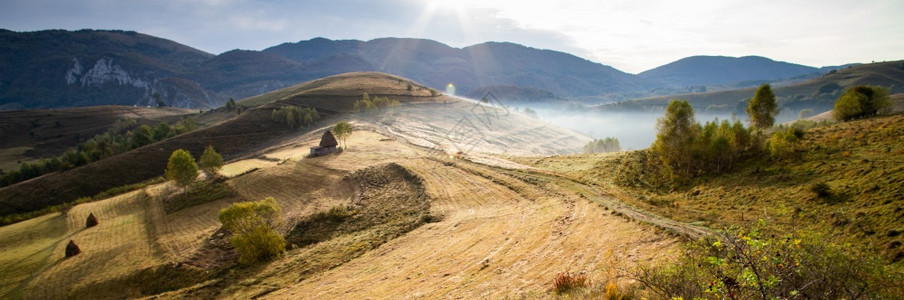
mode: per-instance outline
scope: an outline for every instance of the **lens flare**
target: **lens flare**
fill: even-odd
[[[454,85],[455,84],[449,83],[446,87],[446,94],[449,95],[454,96],[455,94],[456,89]]]

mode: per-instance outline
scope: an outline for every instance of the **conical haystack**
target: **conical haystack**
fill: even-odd
[[[334,136],[331,132],[330,130],[326,130],[323,135],[320,142],[319,146],[322,147],[335,147],[339,144],[338,143]]]
[[[90,213],[86,221],[86,228],[94,227],[94,226],[98,225],[98,223],[97,218],[92,214],[94,213]]]
[[[73,240],[70,240],[70,241],[66,247],[65,254],[66,257],[71,257],[76,255],[80,253],[80,248],[75,244]]]

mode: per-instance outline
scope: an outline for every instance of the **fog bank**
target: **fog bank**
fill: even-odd
[[[596,138],[616,137],[624,150],[634,150],[648,148],[654,141],[656,137],[656,125],[657,119],[662,117],[664,113],[642,112],[633,113],[627,112],[578,112],[536,108],[534,109],[542,120],[561,127]],[[732,120],[731,114],[697,114],[695,118],[700,124],[717,119],[722,120]]]

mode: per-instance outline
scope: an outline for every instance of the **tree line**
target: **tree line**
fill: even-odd
[[[746,127],[740,121],[716,120],[701,124],[696,121],[694,110],[686,100],[672,100],[668,105],[664,116],[657,121],[657,137],[647,153],[655,158],[644,160],[651,170],[663,170],[663,174],[659,174],[658,179],[675,184],[679,184],[687,179],[706,174],[717,174],[731,169],[744,159],[758,156],[765,151],[774,159],[784,159],[792,156],[797,151],[799,142],[805,134],[804,129],[792,127],[782,128],[774,128],[775,115],[780,112],[770,85],[766,84],[759,87],[754,96],[748,103],[746,111],[750,119],[750,128]],[[854,86],[845,91],[836,101],[834,115],[837,120],[843,121],[868,116],[876,115],[891,105],[887,92],[884,88],[871,86]]]
[[[174,124],[160,123],[155,126],[139,125],[135,119],[128,119],[118,120],[102,134],[98,134],[73,148],[69,148],[62,154],[56,157],[47,158],[31,162],[21,162],[19,169],[3,173],[0,177],[0,187],[10,185],[56,171],[64,171],[77,167],[137,148],[180,134],[194,130],[196,125],[192,119],[184,118]]]
[[[376,111],[380,111],[384,110],[388,108],[395,107],[402,104],[397,100],[384,97],[377,96],[372,99],[370,98],[369,94],[365,92],[362,97],[362,99],[356,101],[353,105],[353,111],[360,113],[372,113]]]
[[[618,139],[613,137],[608,137],[604,139],[595,139],[589,142],[584,146],[583,151],[585,153],[599,153],[614,152],[621,151],[620,143]]]
[[[276,121],[284,124],[293,129],[299,126],[307,126],[312,124],[316,121],[320,119],[320,116],[316,109],[308,107],[301,107],[290,105],[283,106],[278,109],[274,109],[271,115],[271,118]]]

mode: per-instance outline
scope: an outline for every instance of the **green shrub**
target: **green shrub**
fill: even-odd
[[[773,134],[767,142],[767,145],[771,155],[775,158],[781,159],[791,157],[796,151],[799,146],[799,142],[805,133],[803,131],[794,127],[790,127],[786,130],[773,132]]]
[[[243,264],[253,264],[260,261],[265,261],[280,256],[285,250],[285,239],[273,229],[282,224],[282,212],[280,207],[271,196],[261,201],[236,203],[220,211],[219,218],[224,227],[233,233],[230,242],[240,254],[239,262]]]
[[[652,267],[640,267],[631,274],[651,298],[718,299],[890,299],[899,297],[904,291],[901,285],[904,275],[875,256],[846,244],[838,244],[819,234],[811,233],[777,236],[760,233],[765,225],[762,221],[759,225],[750,230],[732,228],[718,233],[714,236],[690,243],[684,253],[673,263]]]
[[[841,95],[835,103],[833,115],[836,120],[844,121],[862,117],[875,115],[892,105],[888,93],[887,89],[880,87],[860,85],[848,89]]]

